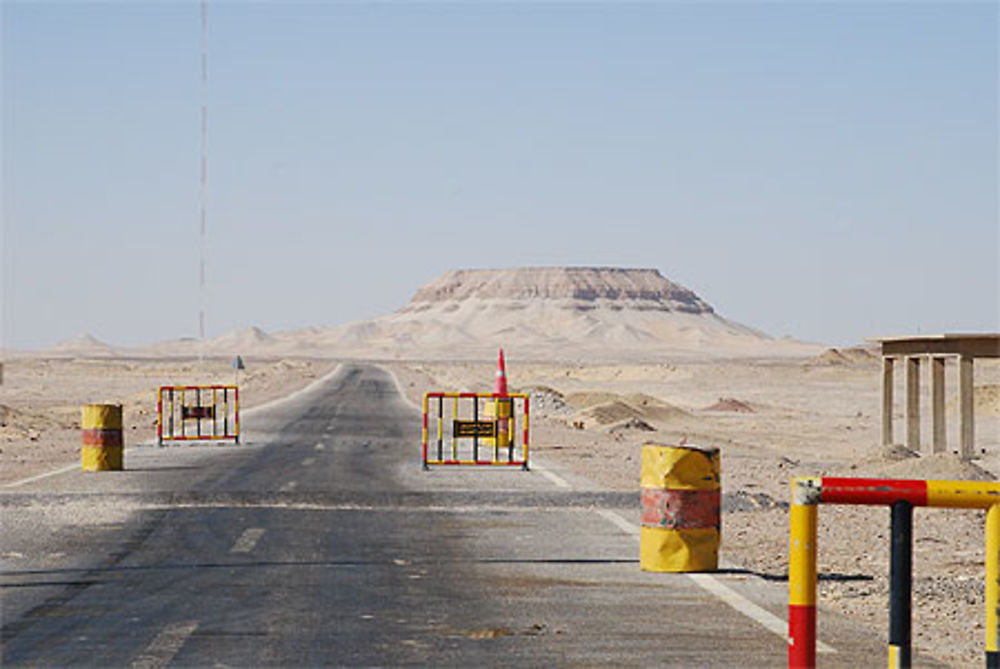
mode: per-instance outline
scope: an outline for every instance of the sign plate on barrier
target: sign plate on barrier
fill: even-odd
[[[215,415],[214,406],[182,406],[182,415],[183,419],[212,419]]]
[[[496,438],[497,434],[497,425],[496,421],[476,421],[454,420],[453,433],[456,438]]]

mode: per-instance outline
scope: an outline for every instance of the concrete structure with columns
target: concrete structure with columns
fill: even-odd
[[[882,413],[881,432],[883,445],[893,445],[894,373],[896,361],[905,362],[905,446],[917,452],[920,448],[920,368],[924,363],[930,366],[931,398],[932,453],[948,451],[945,408],[945,369],[948,359],[956,360],[958,368],[958,387],[959,453],[963,460],[973,458],[975,451],[973,372],[975,358],[1000,358],[1000,334],[941,334],[875,338],[881,344],[882,364]]]

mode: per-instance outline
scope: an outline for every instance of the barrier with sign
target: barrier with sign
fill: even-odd
[[[529,434],[529,395],[516,393],[455,393],[432,392],[425,394],[423,404],[423,464],[426,469],[431,465],[476,466],[518,466],[528,470]],[[520,448],[516,445],[518,433],[521,437]]]
[[[174,441],[229,440],[239,443],[239,391],[236,385],[205,385],[201,386],[163,386],[158,389],[157,400],[157,428],[158,442]]]

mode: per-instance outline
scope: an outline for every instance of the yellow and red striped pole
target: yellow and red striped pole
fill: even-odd
[[[82,441],[81,459],[83,471],[94,471],[123,470],[122,406],[105,404],[83,405],[81,415]]]
[[[524,395],[523,398],[524,402],[523,411],[523,455],[522,453],[523,463],[522,467],[526,472],[529,468],[529,426],[530,418],[529,405],[530,399],[528,395]]]
[[[240,434],[240,421],[239,398],[239,387],[234,386],[234,440],[238,445]]]
[[[986,517],[986,554],[985,558],[986,568],[985,607],[986,611],[986,666],[990,669],[1000,669],[1000,504],[995,504],[988,509]]]
[[[792,504],[790,508],[789,579],[789,612],[788,667],[793,668],[803,668],[816,667],[816,621],[817,543],[817,504],[819,500],[818,478],[797,478],[792,480]]]
[[[428,469],[428,400],[431,394],[425,392],[422,409],[423,410],[422,425],[422,443],[423,465],[424,469]]]

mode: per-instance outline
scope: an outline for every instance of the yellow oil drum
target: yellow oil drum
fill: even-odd
[[[642,451],[641,472],[641,493],[642,519],[640,531],[640,569],[653,572],[686,572],[717,570],[720,539],[720,461],[718,449],[689,445],[645,444]]]
[[[122,406],[106,404],[83,405],[81,422],[82,434],[82,469],[87,471],[123,470]]]

